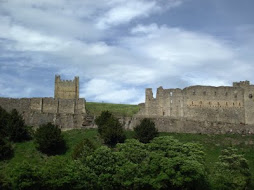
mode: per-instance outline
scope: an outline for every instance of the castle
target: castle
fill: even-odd
[[[157,88],[156,98],[153,97],[153,93],[151,88],[147,88],[146,91],[145,103],[140,104],[140,110],[135,117],[137,118],[146,117],[153,118],[159,130],[159,131],[178,132],[205,133],[225,133],[229,132],[240,133],[254,133],[254,85],[251,85],[249,81],[241,81],[239,82],[234,82],[232,86],[222,86],[218,87],[208,86],[192,86],[181,89],[164,89],[161,87]]]
[[[54,98],[49,97],[41,98],[23,98],[19,99],[11,98],[0,98],[0,106],[9,111],[16,109],[22,114],[26,124],[33,126],[38,126],[45,123],[50,122],[56,124],[62,128],[66,129],[71,128],[79,128],[84,125],[85,117],[86,117],[85,100],[84,98],[79,98],[79,78],[75,76],[74,80],[61,80],[60,76],[56,75],[55,78],[55,91]]]
[[[200,121],[216,121],[220,122],[231,123],[254,124],[254,101],[253,97],[254,91],[254,85],[250,85],[250,81],[242,81],[240,82],[234,82],[232,86],[222,86],[218,87],[206,86],[192,86],[182,89],[164,89],[160,86],[157,90],[156,98],[154,99],[152,89],[146,89],[146,95],[145,104],[141,105],[140,115],[148,117],[170,117],[180,119],[184,118],[186,119]]]
[[[146,89],[146,94],[145,103],[139,104],[140,111],[131,118],[125,117],[119,118],[125,129],[132,129],[144,118],[150,118],[154,121],[157,128],[160,132],[197,133],[210,133],[214,134],[223,133],[254,133],[254,85],[251,85],[249,81],[243,81],[239,82],[234,82],[232,86],[222,86],[218,87],[208,86],[192,86],[182,89],[164,89],[160,86],[157,90],[156,98],[153,97],[153,93],[151,88]],[[36,126],[50,122],[59,126],[63,129],[69,129],[85,127],[97,127],[93,125],[93,118],[87,116],[86,109],[86,102],[84,98],[79,98],[79,77],[75,77],[74,80],[62,80],[60,76],[55,75],[55,86],[54,97],[38,98],[23,98],[19,99],[11,98],[0,98],[0,106],[9,111],[16,109],[21,113],[27,125]]]

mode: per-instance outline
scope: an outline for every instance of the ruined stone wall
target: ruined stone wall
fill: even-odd
[[[254,102],[252,97],[254,94],[254,85],[250,85],[248,81],[238,83],[234,83],[233,87],[227,86],[216,87],[208,86],[194,86],[188,87],[182,90],[180,89],[164,89],[161,87],[157,88],[156,98],[153,97],[152,89],[146,89],[146,99],[145,104],[140,104],[140,110],[137,116],[156,117],[170,117],[176,119],[184,119],[196,121],[222,122],[226,123],[245,124],[254,124]]]
[[[65,99],[78,99],[79,97],[79,77],[75,77],[74,80],[61,80],[60,76],[58,75],[56,75],[55,78],[55,91],[54,98]]]
[[[58,125],[62,128],[78,128],[82,127],[83,122],[86,115],[85,103],[85,99],[65,99],[43,98],[23,98],[19,99],[7,98],[0,98],[0,106],[9,111],[13,109],[17,109],[22,115],[27,125],[38,126],[46,123],[51,122]]]
[[[214,121],[215,122],[203,121],[196,121],[184,119],[176,119],[169,117],[150,117],[151,120],[155,122],[155,125],[159,132],[164,132],[185,133],[191,133],[198,134],[196,133],[205,134],[254,134],[254,125],[246,125],[238,123],[238,124],[227,123]],[[139,124],[144,117],[134,117],[132,118],[124,118],[120,119],[120,121],[123,125],[125,129],[129,130],[133,130],[133,128]]]

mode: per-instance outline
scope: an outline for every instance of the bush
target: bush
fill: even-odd
[[[139,141],[143,143],[147,143],[151,140],[158,135],[158,132],[153,121],[149,120],[151,119],[144,118],[139,125],[137,125],[134,129],[135,134],[135,138],[139,140]]]
[[[220,156],[219,157],[219,161],[216,163],[215,168],[215,172],[211,180],[213,184],[213,189],[219,189],[217,190],[224,189],[222,190],[241,189],[245,189],[249,186],[251,178],[250,170],[247,161],[243,156],[244,155],[237,154],[237,149],[232,148],[228,148],[228,149],[223,150]]]
[[[9,142],[4,138],[0,136],[0,160],[8,159],[13,155],[13,151],[11,143]]]
[[[7,127],[10,115],[9,114],[9,113],[0,106],[0,133],[1,137],[7,137],[8,133],[7,135]]]
[[[36,130],[35,135],[35,142],[37,145],[37,149],[43,153],[47,154],[48,155],[52,155],[61,154],[65,152],[66,150],[66,145],[62,135],[59,127],[50,123],[47,124],[42,125]]]
[[[92,153],[95,149],[95,147],[92,142],[88,139],[84,139],[84,140],[80,142],[80,143],[76,145],[72,154],[72,158],[76,160],[77,159],[91,155]]]
[[[10,114],[9,119],[7,131],[8,135],[10,140],[15,142],[19,142],[30,139],[29,133],[25,125],[25,123],[22,117],[18,112],[16,109],[13,109]]]
[[[10,179],[9,179],[12,186],[12,189],[26,190],[29,189],[43,189],[42,186],[42,176],[40,171],[40,167],[36,165],[30,163],[26,161],[19,163],[15,166],[11,172],[10,177]]]
[[[100,116],[95,119],[95,122],[98,127],[98,132],[101,136],[104,130],[105,125],[111,117],[113,117],[112,113],[111,113],[108,111],[102,111]]]
[[[125,138],[124,132],[122,126],[118,120],[108,111],[103,111],[99,117],[97,119],[96,117],[95,123],[96,123],[98,127],[98,131],[105,144],[111,147],[113,147],[118,143],[123,143],[126,137]]]

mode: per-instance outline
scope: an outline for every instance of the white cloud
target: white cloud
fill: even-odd
[[[252,75],[254,68],[252,67],[253,55],[251,51],[254,47],[253,40],[243,39],[244,43],[239,43],[237,47],[232,43],[209,34],[166,25],[152,24],[141,24],[144,19],[149,23],[149,17],[155,14],[160,14],[164,11],[180,5],[183,1],[177,0],[132,0],[128,1],[122,0],[112,0],[108,1],[98,0],[91,1],[43,0],[34,1],[30,0],[21,1],[17,0],[5,1],[0,9],[0,84],[3,91],[1,96],[32,96],[36,94],[43,96],[53,93],[53,79],[56,72],[68,78],[72,79],[74,75],[80,75],[81,95],[89,101],[102,101],[120,103],[139,103],[144,101],[144,88],[151,87],[155,88],[162,85],[166,88],[183,87],[196,84],[213,85],[228,85],[234,80],[254,80]],[[36,77],[47,79],[38,87]],[[253,27],[248,27],[247,35],[251,33]],[[7,84],[3,82],[6,78],[13,82]],[[15,80],[10,79],[16,74]],[[14,83],[15,87],[10,88]],[[243,28],[240,32],[247,29]],[[242,38],[238,37],[241,42]],[[18,82],[19,78],[23,78]]]
[[[158,8],[155,1],[150,1],[134,0],[130,0],[128,1],[114,1],[114,4],[112,8],[103,15],[103,17],[99,18],[98,21],[97,25],[98,27],[103,29],[108,27],[111,26],[117,25],[128,22],[138,17],[144,17],[148,16],[151,12]]]
[[[124,88],[121,84],[113,82],[113,81],[95,78],[86,83],[82,88],[81,92],[81,96],[85,97],[88,99],[93,99],[93,101],[102,102],[127,103],[125,102],[134,103],[138,103],[136,102],[137,98],[141,94],[140,90],[133,88]]]

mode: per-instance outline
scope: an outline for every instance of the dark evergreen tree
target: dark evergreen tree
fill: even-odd
[[[151,140],[158,135],[158,132],[153,121],[149,120],[151,119],[144,118],[139,125],[138,125],[134,128],[135,136],[139,141],[143,143],[147,143]]]
[[[111,113],[108,111],[102,111],[100,116],[98,116],[95,120],[95,122],[98,127],[98,132],[101,136],[104,130],[105,125],[110,118],[113,117],[112,113]]]
[[[118,120],[118,119],[113,116],[109,111],[103,111],[99,117],[97,119],[96,117],[95,123],[96,123],[98,127],[98,131],[105,144],[109,146],[114,147],[117,143],[121,143],[124,142],[125,138],[124,132],[122,126]]]
[[[8,122],[7,131],[8,135],[10,140],[14,142],[20,142],[26,140],[30,139],[28,131],[25,125],[25,123],[22,117],[18,112],[16,109],[13,109],[10,114]]]
[[[11,143],[7,141],[8,140],[0,135],[0,160],[9,159],[13,154],[13,149]]]
[[[47,154],[48,155],[52,155],[61,154],[65,152],[66,150],[66,145],[62,135],[61,132],[60,128],[56,125],[54,125],[50,123],[42,125],[36,130],[35,135],[35,142],[37,145],[37,149],[43,153]]]
[[[10,115],[9,114],[7,111],[0,106],[0,134],[2,137],[6,137],[8,136],[7,131],[7,127],[9,120]]]

